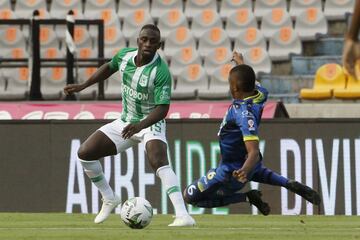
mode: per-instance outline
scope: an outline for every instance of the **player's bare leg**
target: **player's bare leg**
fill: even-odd
[[[174,207],[176,217],[173,223],[169,224],[169,226],[194,226],[195,222],[193,218],[189,215],[186,209],[179,185],[178,179],[173,171],[169,165],[167,157],[167,145],[163,141],[159,140],[151,140],[146,143],[146,149],[149,162],[154,171],[156,171],[156,175],[160,178],[162,183],[165,188],[170,199]]]
[[[115,155],[117,153],[115,144],[101,131],[96,131],[81,145],[78,151],[78,156],[80,160],[85,172],[91,180],[99,190],[102,196],[103,205],[99,213],[96,217],[94,221],[96,223],[100,223],[106,220],[114,208],[116,208],[121,202],[119,197],[115,195],[104,176],[101,164],[97,159],[107,156],[111,155]]]

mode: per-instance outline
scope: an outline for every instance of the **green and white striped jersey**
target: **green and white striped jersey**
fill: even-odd
[[[124,121],[133,123],[138,122],[147,117],[150,112],[154,109],[156,105],[165,104],[170,104],[171,88],[172,79],[167,64],[162,60],[160,56],[156,53],[152,61],[144,66],[138,67],[135,64],[135,59],[138,49],[136,48],[123,48],[113,57],[110,63],[111,69],[119,72],[122,83],[122,103],[123,109],[121,119]]]

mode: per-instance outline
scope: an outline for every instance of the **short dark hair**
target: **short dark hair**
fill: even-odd
[[[140,32],[146,29],[149,29],[159,33],[160,38],[161,40],[161,33],[159,29],[156,25],[152,24],[147,24],[145,25],[141,28]]]
[[[236,66],[231,69],[230,74],[236,74],[237,76],[237,85],[242,91],[246,92],[250,92],[254,90],[255,89],[255,85],[256,77],[253,68],[245,64],[241,64]]]

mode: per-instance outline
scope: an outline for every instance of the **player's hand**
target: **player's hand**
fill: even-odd
[[[128,139],[134,135],[135,134],[141,131],[142,129],[142,128],[139,123],[132,123],[128,125],[123,129],[122,133],[122,137],[125,139]]]
[[[234,178],[236,178],[239,182],[246,183],[248,181],[247,176],[248,172],[243,168],[236,170],[234,170],[232,174]]]
[[[358,73],[357,75],[356,69],[356,65],[358,60],[360,60],[360,43],[351,39],[352,38],[346,38],[345,40],[343,54],[342,58],[344,67],[349,74],[357,79],[360,79],[360,77]]]
[[[236,64],[237,65],[245,64],[244,63],[243,55],[242,54],[235,51],[234,50],[232,60],[230,61],[234,61]]]
[[[65,94],[65,95],[69,95],[74,93],[79,92],[84,89],[84,86],[80,84],[68,84],[70,85],[66,85],[63,90]]]

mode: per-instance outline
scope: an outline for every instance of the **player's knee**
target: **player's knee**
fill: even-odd
[[[196,188],[195,184],[190,184],[192,185],[187,186],[184,191],[183,194],[184,201],[188,204],[193,204],[197,202],[198,201],[197,186]]]
[[[80,148],[79,148],[77,153],[78,155],[79,159],[84,160],[94,160],[89,158],[91,157],[85,145],[83,144],[81,144]]]

